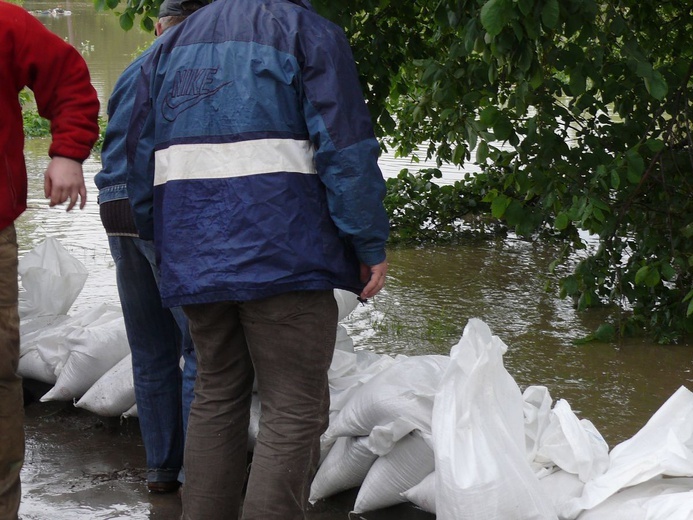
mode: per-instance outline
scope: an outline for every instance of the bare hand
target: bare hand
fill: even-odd
[[[86,190],[81,163],[72,159],[57,156],[52,158],[48,166],[44,175],[44,193],[46,198],[50,199],[50,206],[52,207],[65,202],[69,199],[69,203],[66,211],[71,211],[76,204],[79,197],[81,210],[86,205]]]
[[[374,296],[384,287],[388,265],[387,261],[382,262],[382,263],[371,266],[365,264],[361,264],[361,281],[367,284],[359,296],[364,300]]]

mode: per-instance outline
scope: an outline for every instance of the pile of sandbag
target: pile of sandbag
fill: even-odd
[[[351,355],[352,371],[340,352],[339,375],[330,381],[340,399],[333,403],[333,415],[323,441],[329,447],[313,483],[310,497],[313,502],[350,488],[359,488],[353,511],[365,512],[408,501],[444,520],[693,520],[693,394],[683,386],[667,401],[638,434],[611,450],[590,420],[578,418],[564,399],[554,403],[546,387],[530,386],[523,393],[503,366],[502,357],[508,348],[481,320],[470,320],[459,343],[452,348],[449,356],[380,357],[367,364],[357,353]],[[361,375],[350,388],[340,377]]]
[[[392,356],[355,349],[346,329],[340,324],[329,376],[331,400],[329,427],[322,438],[322,460],[311,487],[310,501],[315,502],[351,488],[358,488],[353,512],[367,512],[408,501],[444,520],[693,520],[693,393],[681,386],[636,435],[611,450],[590,420],[579,419],[565,400],[553,401],[546,386],[530,386],[522,392],[502,363],[507,347],[482,320],[471,319],[449,355]],[[131,363],[120,309],[103,304],[74,317],[66,314],[84,281],[84,273],[53,240],[19,265],[26,294],[19,310],[22,317],[20,373],[56,385],[41,399],[74,399],[77,405],[101,415],[136,415]],[[358,305],[354,294],[335,290],[341,323]],[[254,393],[247,446],[252,450],[257,436],[261,407]],[[52,291],[46,308],[41,305],[44,289]],[[36,256],[48,256],[50,261],[42,262]]]

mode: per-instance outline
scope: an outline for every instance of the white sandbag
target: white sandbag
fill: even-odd
[[[86,281],[88,274],[87,270],[81,262],[69,254],[59,241],[50,237],[18,260],[18,272],[21,278],[21,285],[23,289],[20,293],[19,306],[19,314],[21,318],[46,315],[65,315],[81,291]]]
[[[436,469],[436,507],[438,520],[552,520],[556,517],[549,499],[544,494],[526,456],[523,408],[523,397],[516,383],[504,367],[502,357],[507,348],[497,336],[493,336],[487,325],[481,320],[471,319],[466,326],[460,342],[452,348],[450,366],[443,377],[433,410],[433,441]]]
[[[368,437],[368,447],[370,451],[379,456],[383,456],[390,452],[396,443],[411,433],[415,428],[409,421],[403,421],[397,420],[388,424],[375,426]]]
[[[366,437],[338,437],[322,463],[319,467],[311,486],[309,501],[313,503],[343,491],[357,487],[361,485],[377,456],[368,450]]]
[[[322,464],[338,439],[333,437],[328,437],[323,433],[320,439],[320,457],[318,467]],[[338,412],[336,411],[330,411],[328,424],[333,421],[336,416]]]
[[[120,307],[103,303],[73,316],[56,316],[54,320],[50,317],[45,318],[49,321],[44,328],[27,333],[25,340],[25,349],[30,350],[35,348],[43,361],[53,373],[52,380],[46,382],[52,383],[56,381],[69,357],[71,348],[69,335],[76,330],[82,330],[86,327],[93,327],[116,320],[122,320],[122,312]],[[37,321],[43,319],[37,317]]]
[[[403,438],[396,444],[388,454],[380,457],[373,463],[360,488],[353,508],[354,513],[362,513],[396,505],[408,501],[402,494],[419,483],[435,469],[435,461],[433,451],[428,442],[420,432],[414,431]]]
[[[528,386],[523,393],[523,411],[525,426],[525,444],[527,456],[527,460],[532,464],[539,447],[539,441],[550,422],[550,414],[553,401],[548,390],[545,386]]]
[[[587,482],[581,497],[569,501],[561,511],[561,518],[573,519],[577,517],[581,511],[593,509],[621,489],[639,484],[661,475],[684,477],[693,476],[693,393],[682,386],[671,396],[636,435],[613,448],[609,455],[610,463],[608,470],[601,475]]]
[[[346,328],[342,325],[337,325],[337,332],[335,344],[335,351],[354,352],[354,344],[352,339],[349,335]]]
[[[423,479],[420,483],[408,490],[402,493],[404,498],[416,506],[424,511],[436,515],[435,498],[435,472],[432,472]]]
[[[138,417],[137,407],[136,403],[128,410],[121,415],[121,418],[123,418]]]
[[[17,371],[18,375],[26,379],[31,379],[49,384],[55,384],[57,377],[53,370],[43,359],[35,347],[29,350],[20,358]]]
[[[393,363],[361,385],[352,393],[327,431],[327,436],[339,437],[344,436],[362,436],[369,435],[374,427],[391,423],[396,421],[411,424],[413,428],[430,433],[431,413],[439,381],[450,360],[447,356],[432,355],[395,358]]]
[[[388,355],[378,354],[363,350],[359,350],[355,352],[347,352],[336,350],[334,353],[332,363],[328,373],[330,392],[330,411],[340,411],[346,402],[350,400],[354,392],[366,382],[395,362],[395,358]],[[398,360],[406,357],[398,356]]]
[[[358,296],[350,291],[339,289],[334,289],[334,296],[338,306],[338,322],[340,322],[350,315],[358,305]]]
[[[110,310],[108,306],[102,306],[100,315],[89,325],[82,327],[76,327],[65,336],[64,341],[69,351],[69,355],[63,367],[59,372],[55,385],[40,399],[44,402],[51,400],[69,400],[81,398],[93,384],[120,361],[130,353],[122,315]]]
[[[63,339],[65,328],[65,323],[69,321],[69,317],[65,315],[57,316],[51,315],[24,319],[20,323],[20,357],[17,371],[20,376],[50,384],[54,384],[57,379],[55,370],[58,365],[62,366],[69,355],[69,351],[63,344]],[[41,355],[39,348],[52,353],[48,358]]]
[[[110,417],[116,417],[125,413],[136,404],[132,368],[132,355],[128,354],[94,383],[75,404],[76,407],[83,408],[101,416]]]
[[[693,487],[689,483],[688,490],[679,492],[664,494],[660,494],[652,498],[645,503],[646,513],[646,520],[693,520]]]
[[[544,493],[550,500],[557,514],[568,500],[581,496],[585,484],[580,479],[577,474],[570,473],[554,466],[554,471],[540,478],[539,482],[540,486]]]
[[[693,478],[666,478],[656,477],[650,480],[622,490],[614,494],[593,508],[583,512],[577,518],[581,520],[693,520]]]
[[[582,482],[587,482],[604,473],[609,466],[609,449],[606,442],[589,420],[580,420],[573,412],[567,401],[560,399],[551,411],[549,424],[540,439],[535,461],[545,466],[553,464],[570,473],[577,474]]]

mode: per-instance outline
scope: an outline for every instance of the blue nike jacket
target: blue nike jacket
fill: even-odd
[[[377,163],[379,151],[347,39],[340,28],[316,14],[305,0],[217,0],[168,31],[167,38],[157,42],[143,64],[127,138],[128,192],[141,238],[154,238],[160,266],[162,302],[168,306],[225,301],[245,301],[296,290],[321,290],[340,288],[359,293],[363,286],[359,279],[359,261],[370,266],[384,261],[389,224],[382,202],[386,187]]]

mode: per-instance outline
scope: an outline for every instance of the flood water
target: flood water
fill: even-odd
[[[389,250],[389,281],[384,291],[365,306],[359,307],[345,322],[357,348],[392,354],[447,354],[460,337],[467,321],[474,317],[482,318],[509,347],[505,359],[506,368],[522,388],[531,385],[547,385],[554,399],[565,398],[579,417],[591,420],[611,447],[635,434],[681,384],[693,389],[692,346],[661,346],[642,340],[629,340],[621,344],[595,344],[577,345],[573,342],[596,328],[606,315],[604,310],[577,314],[570,302],[544,290],[548,267],[557,251],[550,245],[509,239],[489,242],[472,241],[453,247],[445,246]],[[21,255],[52,235],[89,269],[89,279],[72,309],[73,313],[103,302],[118,304],[114,267],[99,218],[93,177],[101,166],[96,153],[84,165],[89,201],[85,209],[67,213],[61,208],[49,209],[42,193],[48,141],[44,139],[29,140],[26,149],[30,188],[29,208],[17,223]],[[61,4],[72,11],[71,17],[38,17],[52,30],[67,39],[83,52],[104,109],[116,78],[138,50],[154,38],[136,29],[124,34],[112,13],[95,13],[91,2]],[[387,157],[380,162],[386,175],[394,175],[402,164]],[[23,3],[28,10],[52,8],[54,4],[33,1]],[[457,174],[448,172],[448,181]]]

